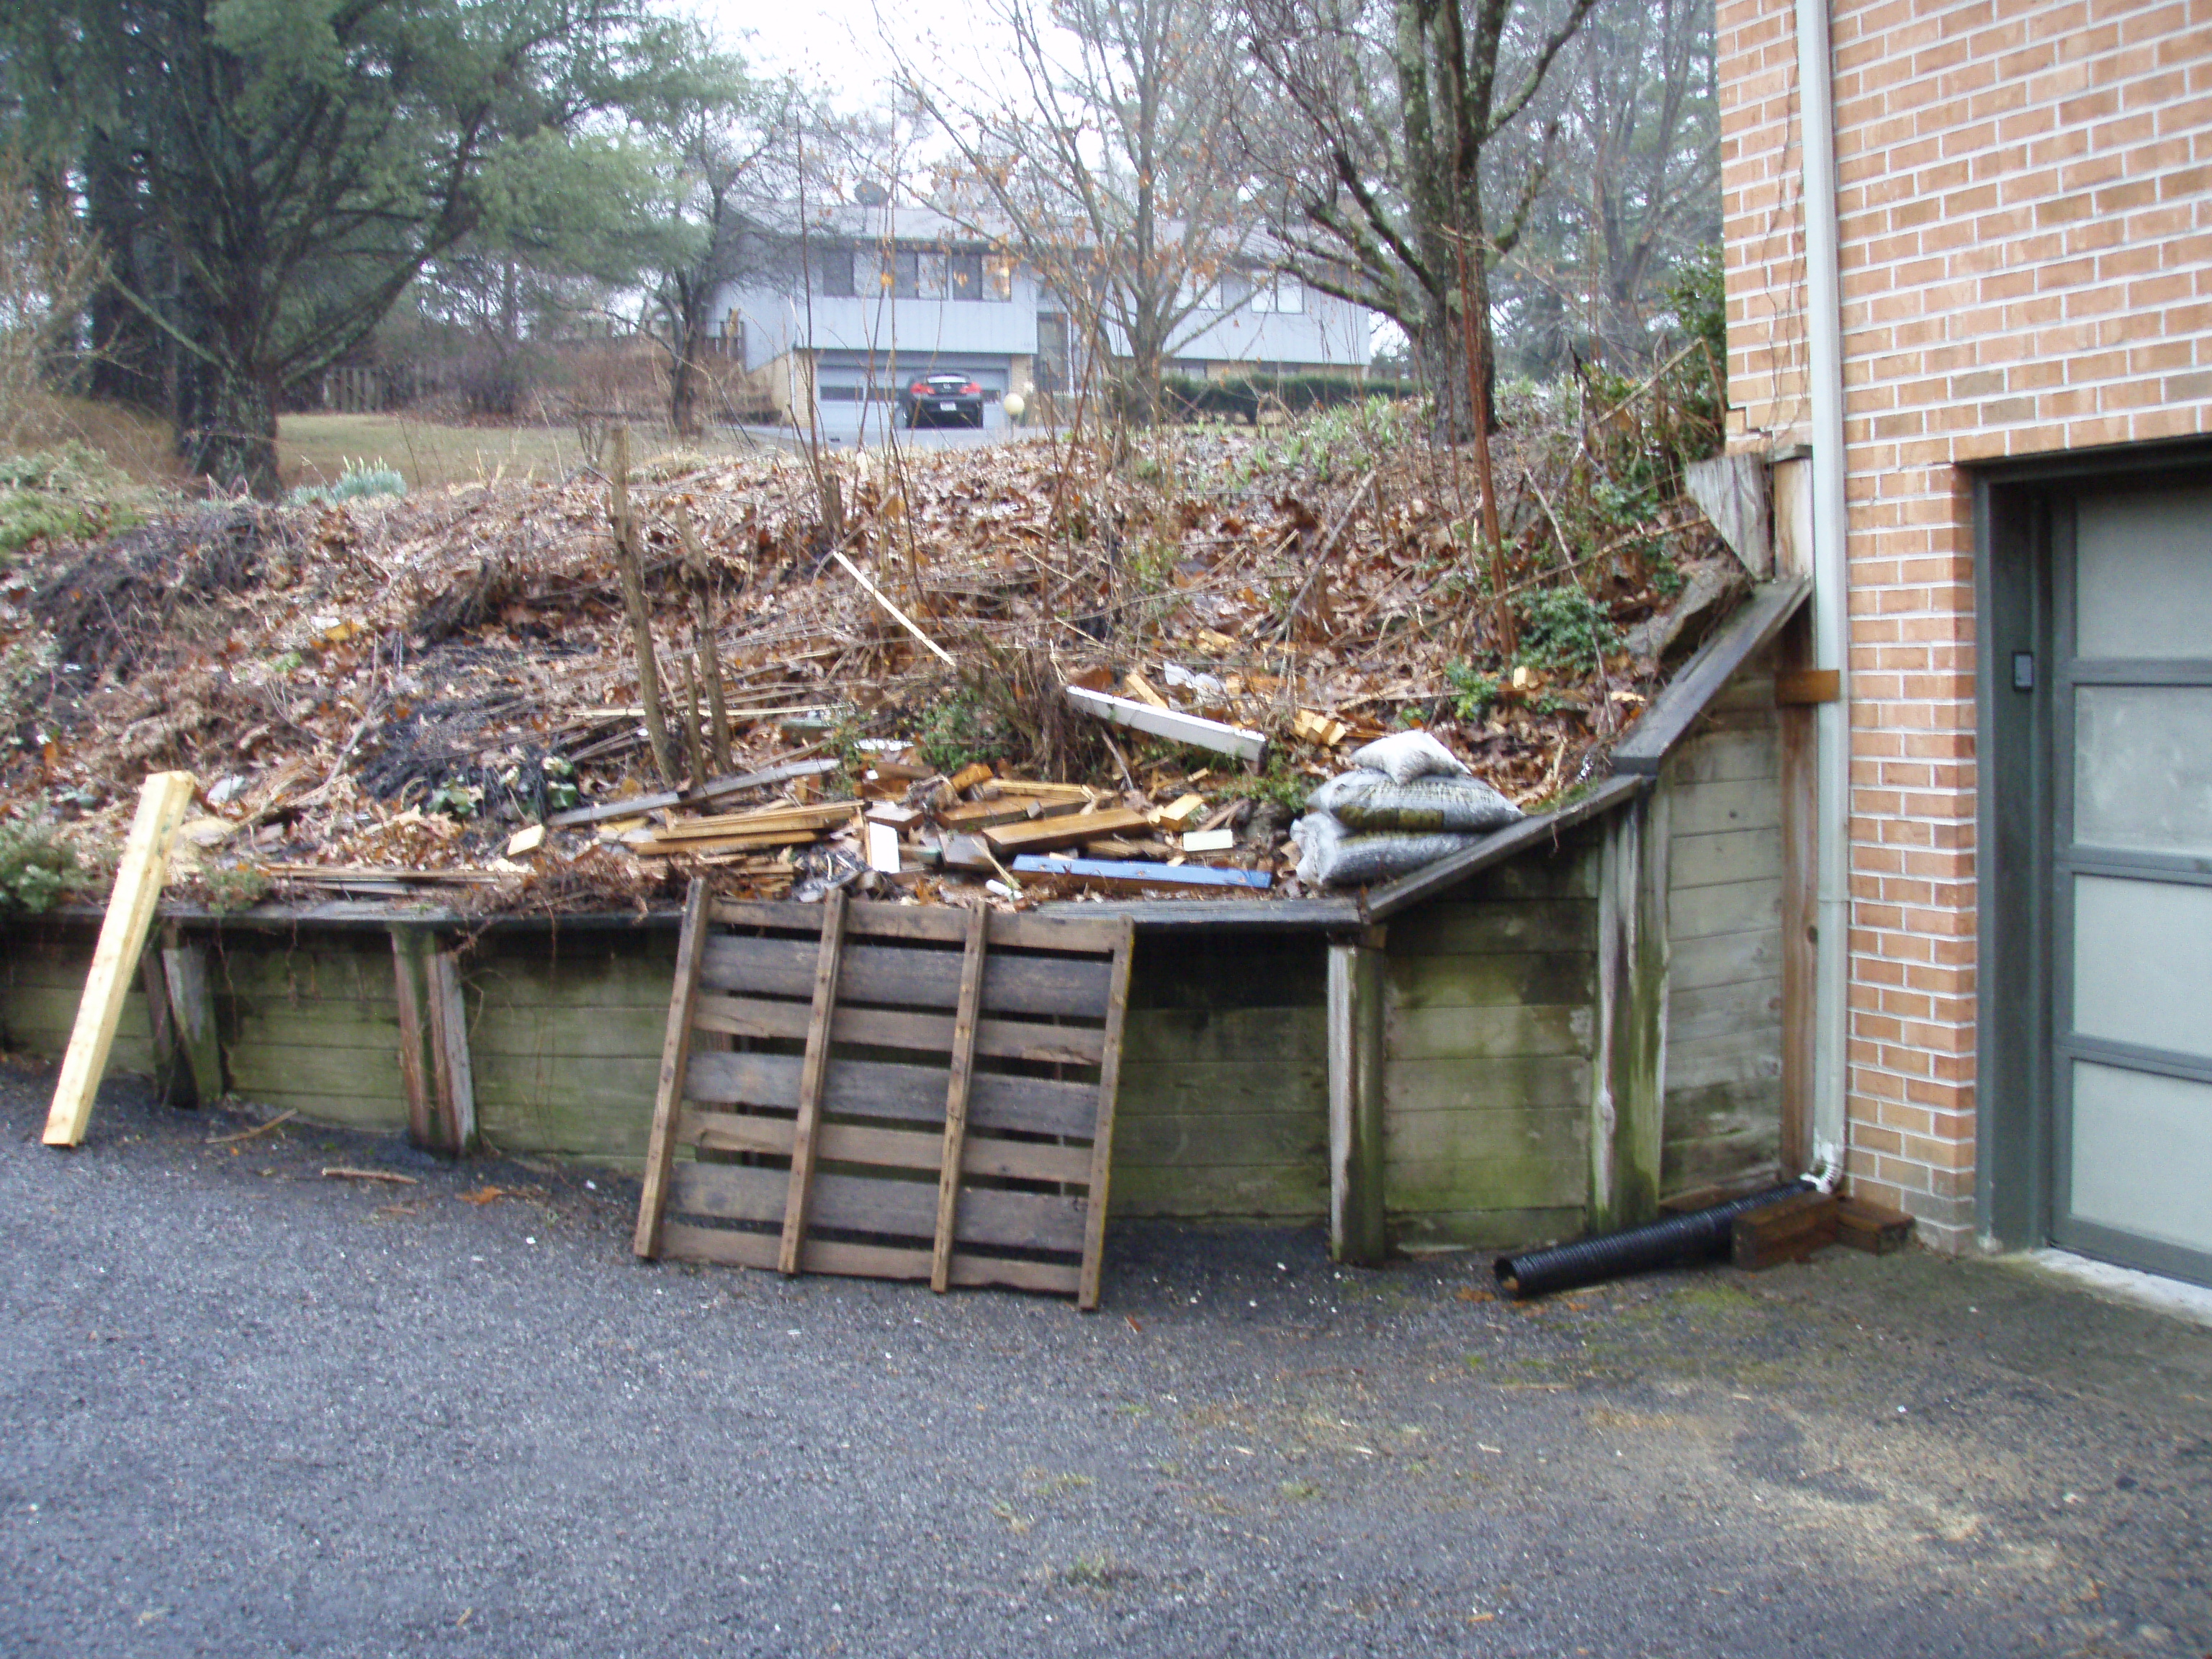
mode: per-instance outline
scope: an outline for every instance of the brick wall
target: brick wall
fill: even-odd
[[[1849,1053],[1853,1174],[1858,1191],[1914,1211],[1930,1241],[1957,1247],[1972,1236],[1974,1145],[1974,640],[1970,484],[1960,462],[2212,432],[2212,0],[1832,0],[1842,276],[1851,595],[1851,971]],[[1733,445],[1757,450],[1808,435],[1795,18],[1790,0],[1717,0]]]

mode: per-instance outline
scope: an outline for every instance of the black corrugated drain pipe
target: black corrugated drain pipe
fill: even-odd
[[[1532,1297],[1586,1285],[1650,1268],[1707,1260],[1730,1249],[1734,1219],[1744,1212],[1788,1198],[1814,1185],[1810,1180],[1800,1180],[1705,1208],[1628,1229],[1516,1255],[1500,1255],[1493,1264],[1499,1287],[1511,1296]]]

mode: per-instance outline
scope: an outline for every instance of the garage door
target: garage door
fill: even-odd
[[[2072,510],[2070,558],[2064,520],[2052,526],[2058,675],[2054,689],[2053,988],[2053,1233],[2060,1243],[2125,1264],[2212,1282],[2212,489],[2077,496]]]

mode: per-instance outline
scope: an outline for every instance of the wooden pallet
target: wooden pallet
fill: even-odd
[[[928,1280],[933,1289],[991,1285],[1073,1295],[1085,1310],[1097,1305],[1115,1102],[1133,936],[1127,920],[1063,921],[983,911],[848,902],[841,890],[819,905],[717,901],[696,880],[689,893],[635,1244],[637,1254],[765,1268]]]

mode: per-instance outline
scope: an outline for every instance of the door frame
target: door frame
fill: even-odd
[[[2053,837],[2059,826],[2053,799],[2057,607],[2052,545],[2053,506],[2090,487],[2200,481],[2212,467],[2212,437],[2068,452],[1970,467],[1975,528],[1977,864],[1976,1188],[1978,1231],[1987,1246],[2034,1249],[2051,1243],[2057,1127],[2053,1070]],[[2014,653],[2033,653],[2034,688],[2024,693],[2013,689]],[[2130,1254],[2149,1254],[2131,1240]]]

